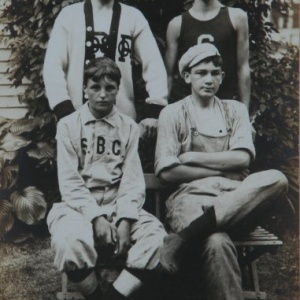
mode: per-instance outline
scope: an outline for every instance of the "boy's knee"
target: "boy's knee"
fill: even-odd
[[[286,176],[281,172],[277,170],[270,170],[271,175],[274,180],[277,187],[284,192],[286,192],[288,188],[288,180]]]
[[[57,235],[52,237],[52,245],[53,249],[57,252],[70,252],[72,248],[73,249],[79,249],[81,246],[81,242],[79,237],[75,235],[77,234],[75,233],[70,233],[70,232],[67,234],[61,233]]]
[[[251,185],[252,185],[256,188],[260,189],[262,193],[265,189],[269,189],[274,193],[278,195],[287,191],[288,185],[288,181],[285,175],[281,172],[277,170],[273,169],[270,170],[262,171],[251,175],[248,177],[250,181],[248,183],[248,188],[250,184]]]
[[[54,263],[57,268],[61,271],[65,271],[79,269],[86,267],[94,267],[97,257],[97,253],[95,249],[93,244],[73,233],[74,234],[59,234],[52,238],[52,247],[55,253]]]
[[[65,270],[65,266],[67,262],[67,261],[72,260],[72,257],[74,257],[74,252],[82,251],[81,250],[81,245],[80,241],[74,236],[60,234],[52,238],[52,249],[54,250],[55,256],[55,265],[59,265],[59,269],[61,269],[63,265]]]
[[[227,233],[218,232],[211,235],[207,238],[205,245],[205,249],[204,253],[219,254],[230,251],[233,251],[235,255],[236,254],[236,250],[231,239],[230,238]]]
[[[70,253],[94,252],[96,252],[94,245],[94,238],[87,235],[84,236],[79,234],[75,231],[70,231],[65,234],[59,234],[52,238],[52,245],[58,250]]]

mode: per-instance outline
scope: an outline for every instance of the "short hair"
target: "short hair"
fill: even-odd
[[[86,86],[89,79],[94,80],[92,81],[97,81],[106,77],[113,81],[117,83],[118,87],[120,85],[121,77],[121,72],[119,68],[115,62],[109,58],[105,57],[99,57],[91,60],[86,66],[84,72],[84,85]]]
[[[184,71],[188,71],[186,72],[190,73],[192,68],[200,64],[201,63],[207,63],[212,62],[215,67],[221,67],[222,70],[223,62],[222,57],[218,55],[214,55],[216,56],[211,56],[204,59],[200,61],[196,64],[191,67],[190,67],[186,70]]]

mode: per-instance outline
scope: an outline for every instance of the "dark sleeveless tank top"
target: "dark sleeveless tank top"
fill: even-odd
[[[228,7],[222,7],[217,15],[213,18],[206,21],[201,21],[195,18],[187,11],[182,14],[182,22],[180,34],[178,42],[178,53],[177,62],[185,52],[191,47],[202,42],[211,42],[218,48],[223,60],[223,70],[225,73],[225,77],[217,94],[220,99],[233,99],[237,92],[237,37],[229,16]],[[171,102],[174,102],[183,98],[191,93],[191,89],[189,85],[187,85],[177,72],[176,78],[174,80],[174,90],[171,91]]]

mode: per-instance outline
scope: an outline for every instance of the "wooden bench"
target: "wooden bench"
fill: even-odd
[[[241,239],[233,242],[238,250],[238,258],[242,273],[243,283],[243,290],[244,299],[266,299],[266,293],[260,290],[256,261],[260,256],[266,253],[276,254],[278,247],[283,244],[275,235],[260,227],[257,227],[253,232]],[[154,174],[144,174],[147,190],[151,190],[154,192],[155,204],[155,214],[157,218],[162,219],[161,210],[162,212],[163,202],[161,198],[161,191],[167,189],[166,186],[162,185],[158,179]],[[78,292],[70,292],[68,289],[68,280],[66,274],[62,273],[62,290],[57,293],[57,299],[62,300],[80,300],[85,298]],[[106,278],[107,281],[113,281],[114,276]],[[111,268],[110,272],[115,272]],[[109,271],[106,275],[109,276]]]

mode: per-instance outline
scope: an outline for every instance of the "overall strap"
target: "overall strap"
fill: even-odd
[[[229,110],[228,103],[218,100],[220,101],[222,105],[224,110],[225,116],[224,116],[226,124],[226,128],[227,132],[229,135],[230,137],[232,134],[232,126],[233,128],[232,120],[230,116]]]
[[[233,135],[232,134],[232,126],[233,128],[232,120],[230,116],[229,108],[227,103],[223,101],[219,100],[216,96],[216,100],[222,105],[224,113],[222,112],[223,117],[225,121],[226,126],[226,130],[229,136]],[[198,136],[199,134],[199,132],[193,119],[188,109],[187,103],[184,99],[182,109],[183,107],[183,111],[185,111],[189,120],[191,124],[191,128],[190,129],[192,133],[192,136]]]
[[[187,103],[186,99],[183,100],[183,104],[182,108],[183,110],[186,114],[190,122],[191,126],[190,131],[191,129],[192,135],[192,136],[195,135],[199,135],[199,132],[197,131],[196,124],[195,124],[193,119],[188,109]]]

